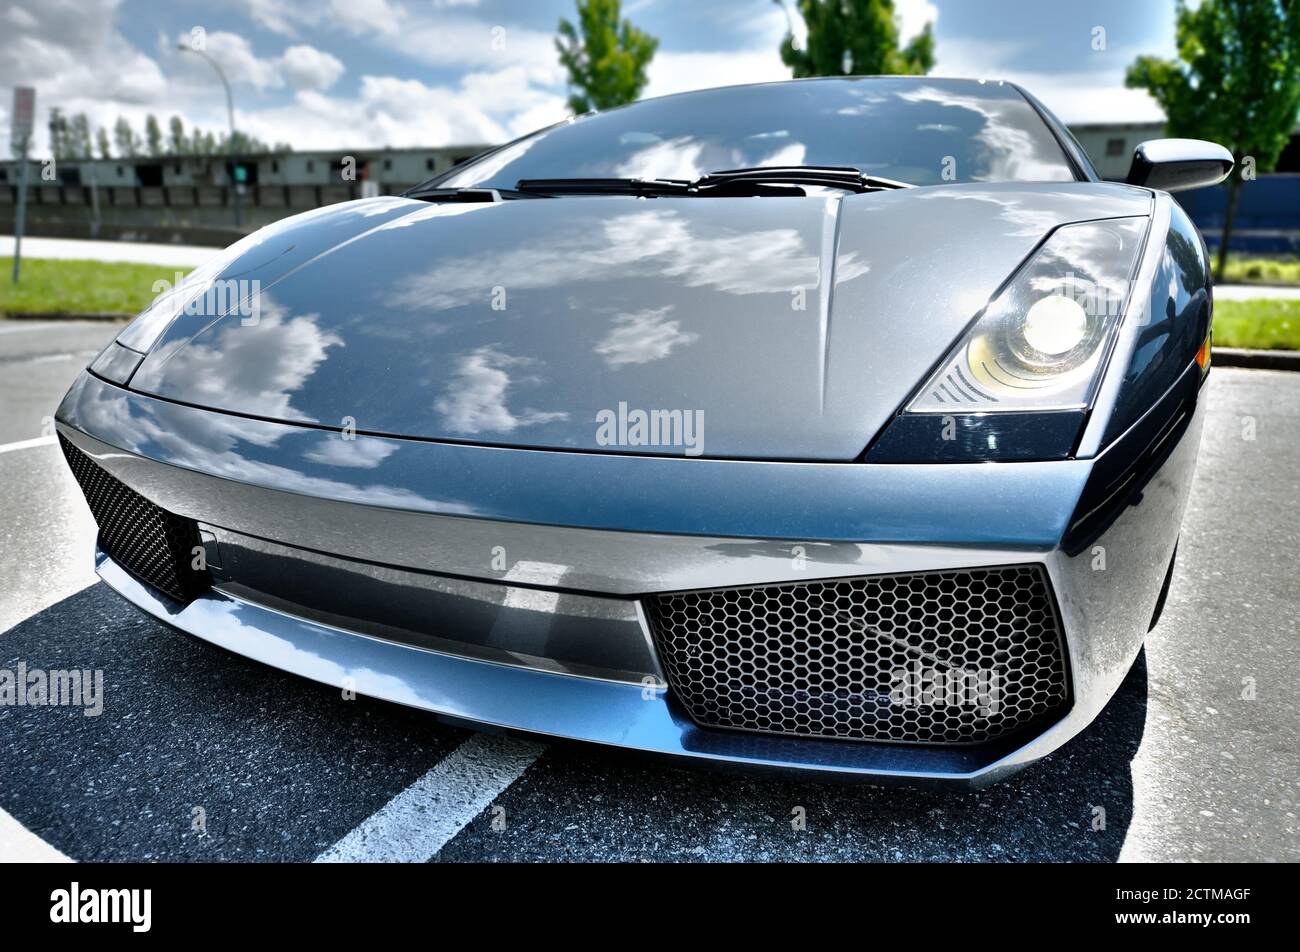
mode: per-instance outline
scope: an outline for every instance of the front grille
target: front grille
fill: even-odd
[[[656,595],[645,603],[672,690],[694,720],[702,726],[838,739],[939,744],[970,744],[991,740],[1060,715],[1069,695],[1063,638],[1044,569],[1039,564],[905,575],[883,576]]]
[[[98,527],[100,547],[119,564],[147,584],[178,600],[187,601],[211,584],[207,570],[193,570],[194,548],[201,545],[197,524],[192,520],[175,515],[155,505],[111,475],[60,434],[59,440],[71,470],[84,494]]]

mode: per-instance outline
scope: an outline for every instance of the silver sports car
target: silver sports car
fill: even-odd
[[[191,635],[291,673],[465,723],[705,761],[910,781],[989,782],[1053,751],[1087,726],[1117,689],[1162,610],[1198,444],[1213,302],[1203,238],[1167,192],[1221,182],[1233,161],[1221,146],[1193,140],[1155,140],[1138,147],[1127,184],[1102,182],[1070,133],[1032,97],[1011,83],[892,77],[823,79],[688,92],[562,122],[484,154],[400,195],[362,199],[286,219],[240,241],[156,299],[78,378],[56,415],[62,447],[99,526],[98,575],[139,609]]]

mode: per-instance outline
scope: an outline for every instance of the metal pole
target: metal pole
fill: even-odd
[[[21,243],[25,225],[26,196],[28,181],[28,150],[30,138],[26,136],[21,140],[20,153],[19,192],[16,212],[15,227],[15,241],[12,280],[14,284],[18,284],[20,279]]]
[[[89,172],[92,209],[91,238],[97,240],[100,227],[100,211],[97,187],[97,179],[96,162],[92,155],[88,160],[86,167]]]
[[[214,61],[210,60],[216,68],[224,87],[227,100],[228,116],[230,131],[229,149],[230,171],[232,186],[232,198],[234,205],[235,226],[238,231],[242,229],[241,201],[236,171],[236,162],[237,156],[235,136],[235,126],[233,114],[233,101],[230,86],[223,73]]]
[[[230,177],[236,229],[242,229],[242,218],[238,185],[235,178],[236,170],[235,126],[233,111],[233,99],[230,85],[223,71],[217,62],[201,50],[196,49],[183,42],[178,45],[178,50],[192,52],[201,57],[211,65],[216,72],[224,88],[227,103],[230,132],[228,155],[230,164]]]

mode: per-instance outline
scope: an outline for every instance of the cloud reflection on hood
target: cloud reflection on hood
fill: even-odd
[[[510,369],[524,367],[533,362],[527,358],[512,356],[490,346],[483,346],[459,358],[456,374],[448,383],[444,395],[434,405],[452,432],[470,434],[490,432],[507,433],[521,427],[565,420],[570,416],[567,412],[550,412],[531,409],[512,411],[506,406],[507,394],[512,384]],[[529,382],[527,377],[512,381],[516,385]]]
[[[675,346],[689,345],[699,339],[699,334],[682,331],[680,322],[665,319],[673,308],[669,306],[618,315],[611,330],[593,349],[603,357],[609,366],[616,367],[625,364],[641,364],[667,357]]]
[[[264,292],[260,297],[260,316],[255,324],[244,325],[237,317],[223,318],[191,341],[179,339],[167,343],[152,356],[150,371],[158,383],[143,377],[135,384],[140,390],[156,384],[158,395],[169,396],[169,382],[184,381],[187,402],[197,402],[209,407],[256,413],[261,416],[319,422],[291,406],[292,396],[324,361],[330,348],[344,345],[340,335],[319,327],[320,314],[290,315],[288,309],[276,303],[272,295]]]
[[[402,276],[385,299],[388,306],[416,310],[452,308],[481,299],[484,289],[505,282],[512,289],[541,289],[607,279],[616,272],[622,279],[675,277],[688,287],[707,287],[737,295],[788,292],[789,288],[817,283],[821,249],[805,241],[798,228],[775,226],[748,231],[684,215],[671,207],[633,211],[601,218],[580,217],[563,222],[544,244],[505,244],[489,258],[480,254],[443,256],[426,271]]]

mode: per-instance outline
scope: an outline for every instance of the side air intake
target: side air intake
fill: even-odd
[[[98,527],[100,547],[115,561],[145,583],[177,600],[188,601],[211,585],[207,570],[193,570],[194,549],[201,544],[197,522],[175,515],[155,505],[111,475],[60,434],[60,443],[71,470],[84,494]]]

